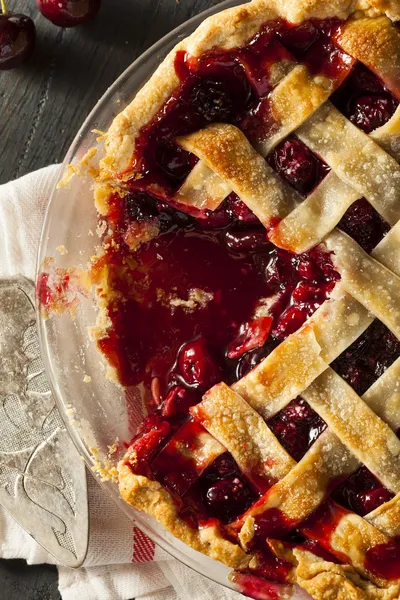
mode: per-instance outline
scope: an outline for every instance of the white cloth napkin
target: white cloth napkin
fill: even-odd
[[[210,581],[186,567],[157,547],[124,516],[90,475],[88,481],[90,516],[90,534],[88,554],[83,568],[74,570],[58,565],[60,594],[64,600],[127,600],[131,598],[139,598],[145,600],[222,600],[239,600],[243,596]],[[43,218],[50,193],[59,175],[59,165],[53,165],[25,176],[19,179],[0,186],[0,278],[19,274],[34,279],[36,256]],[[54,563],[54,559],[44,550],[0,507],[0,558],[25,558],[29,564]]]

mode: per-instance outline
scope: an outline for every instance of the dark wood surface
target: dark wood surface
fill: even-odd
[[[103,0],[100,12],[92,23],[72,29],[60,29],[41,16],[34,0],[8,0],[9,10],[25,13],[33,18],[37,28],[37,40],[35,53],[27,63],[14,71],[0,72],[0,184],[33,170],[61,160],[65,154],[81,123],[107,88],[128,65],[147,48],[176,26],[205,9],[217,4],[221,0]]]
[[[37,30],[37,41],[35,53],[28,62],[19,69],[0,73],[0,184],[62,159],[82,122],[106,89],[133,60],[152,44],[172,29],[192,16],[220,2],[220,0],[103,0],[100,12],[92,23],[73,29],[59,29],[39,14],[34,0],[8,0],[8,10],[27,14],[34,19]],[[0,561],[1,598],[5,600],[59,600],[56,568],[44,565],[29,567],[22,561]]]

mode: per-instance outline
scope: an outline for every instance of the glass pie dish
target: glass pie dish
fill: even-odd
[[[117,500],[115,479],[123,501],[159,521],[172,534],[192,548],[233,569],[227,578],[254,598],[292,598],[299,595],[316,598],[398,598],[400,593],[400,428],[398,383],[400,370],[400,271],[398,262],[400,89],[399,82],[400,39],[398,1],[376,13],[376,0],[360,1],[360,12],[343,0],[339,7],[319,0],[255,0],[211,16],[170,52],[144,86],[138,89],[185,26],[146,54],[115,84],[88,120],[66,160],[66,172],[51,200],[40,256],[37,286],[40,314],[61,317],[41,324],[44,351],[55,392],[80,448]],[[157,541],[188,564],[224,583],[226,570],[187,549],[153,523],[124,506],[123,510]],[[101,362],[96,346],[108,360]]]
[[[115,444],[116,439],[128,441],[134,433],[129,428],[124,390],[105,378],[106,370],[98,350],[90,338],[89,329],[96,321],[96,307],[93,297],[81,297],[73,320],[68,313],[44,319],[38,302],[39,333],[43,358],[53,393],[68,430],[78,450],[90,469],[97,464],[110,464],[109,448]],[[74,177],[67,185],[53,190],[45,218],[38,255],[38,277],[50,259],[52,268],[67,269],[73,265],[85,265],[94,253],[99,242],[96,232],[98,216],[93,202],[92,179],[83,173]],[[72,144],[60,168],[60,180],[68,165],[77,165],[92,147],[102,147],[96,140],[99,131],[107,130],[112,120],[134,96],[151,75],[160,62],[179,40],[188,35],[208,16],[230,7],[242,4],[242,0],[228,0],[181,25],[150,48],[131,65],[104,94],[85,121]],[[95,476],[116,504],[116,510],[121,510],[159,546],[186,565],[217,582],[235,589],[234,585],[226,578],[231,569],[191,549],[170,534],[154,520],[136,510],[120,498],[118,484],[110,480],[102,481]]]

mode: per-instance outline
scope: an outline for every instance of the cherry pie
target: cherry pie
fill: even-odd
[[[319,599],[391,599],[400,598],[400,416],[400,56],[400,0],[256,0],[207,19],[189,38],[179,43],[128,107],[115,119],[105,138],[105,152],[95,190],[96,205],[106,226],[101,253],[93,264],[101,310],[97,331],[98,343],[120,383],[130,389],[140,385],[148,412],[119,465],[120,494],[128,503],[152,516],[185,543],[234,569],[231,579],[247,594],[259,598],[291,598],[300,585],[303,596]]]

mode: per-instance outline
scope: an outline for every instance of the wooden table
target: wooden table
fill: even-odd
[[[62,160],[77,130],[89,112],[108,87],[133,60],[152,44],[172,29],[192,16],[220,2],[220,0],[103,0],[102,7],[96,19],[90,24],[73,29],[59,29],[40,15],[33,0],[8,0],[8,10],[27,14],[34,19],[37,30],[37,42],[34,56],[20,69],[0,73],[0,184],[36,169]],[[8,600],[59,600],[56,568],[48,566],[29,567],[22,561],[0,561],[1,598]]]

